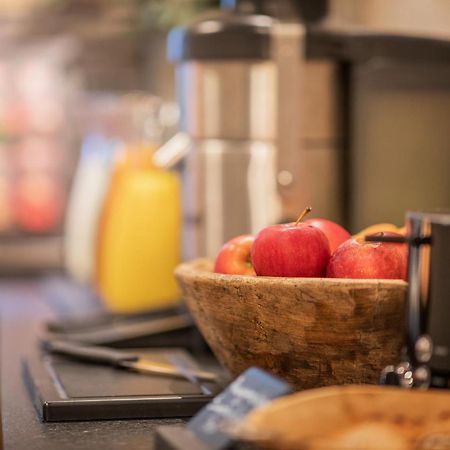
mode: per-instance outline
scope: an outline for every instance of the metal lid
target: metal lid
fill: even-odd
[[[175,28],[169,33],[168,42],[168,59],[175,62],[186,60],[205,60],[236,59],[270,59],[270,31],[275,19],[265,15],[236,13],[232,11],[223,11],[197,21],[188,26]]]
[[[382,58],[399,60],[450,63],[450,39],[420,36],[383,33],[352,28],[344,29],[333,29],[317,26],[312,26],[308,28],[306,44],[306,55],[311,58],[332,58],[340,61],[361,62],[374,58]]]

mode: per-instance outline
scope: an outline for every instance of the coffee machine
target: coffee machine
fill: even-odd
[[[444,122],[450,115],[450,40],[364,31],[360,28],[335,28],[327,23],[327,0],[224,0],[220,11],[207,14],[189,25],[171,30],[168,41],[168,57],[176,66],[178,97],[181,113],[180,133],[175,142],[181,143],[184,217],[184,256],[189,259],[198,256],[214,256],[225,241],[239,234],[256,232],[268,224],[294,219],[306,205],[312,205],[314,215],[334,220],[355,231],[373,223],[390,221],[401,224],[405,210],[450,205],[449,151],[450,129]]]

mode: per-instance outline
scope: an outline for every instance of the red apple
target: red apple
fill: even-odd
[[[214,271],[217,273],[255,276],[256,275],[251,262],[250,253],[255,237],[252,235],[247,234],[236,237],[227,242],[220,250],[216,258]]]
[[[327,277],[336,278],[379,279],[406,279],[407,273],[407,246],[404,244],[399,244],[380,242],[368,242],[361,238],[352,238],[341,244],[332,256],[329,263],[327,271]],[[394,236],[403,236],[399,234],[391,232],[376,233],[375,236],[379,235]]]
[[[315,218],[306,220],[305,223],[316,227],[323,231],[327,237],[329,241],[331,254],[333,254],[339,245],[347,240],[351,237],[350,233],[338,224],[332,221],[325,219]]]
[[[264,276],[287,277],[321,277],[325,275],[326,269],[330,256],[330,250],[327,237],[318,227],[298,222],[293,223],[270,226],[260,231],[256,237],[251,252],[252,262],[257,275]]]

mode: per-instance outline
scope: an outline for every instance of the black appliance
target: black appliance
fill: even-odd
[[[409,286],[407,300],[407,314],[406,321],[407,327],[405,357],[404,361],[397,365],[388,367],[382,372],[381,383],[399,385],[406,388],[426,388],[431,387],[450,388],[450,213],[434,213],[412,212],[407,214],[407,236],[405,240],[409,243],[408,272]],[[373,236],[372,240],[399,241],[399,239]]]

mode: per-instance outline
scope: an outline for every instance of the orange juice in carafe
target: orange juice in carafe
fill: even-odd
[[[97,253],[97,286],[106,305],[112,312],[131,313],[159,307],[174,303],[178,300],[178,292],[173,272],[180,259],[180,237],[181,221],[179,180],[175,173],[156,168],[152,163],[152,147],[141,145],[125,148],[118,159],[104,207],[99,229]]]

